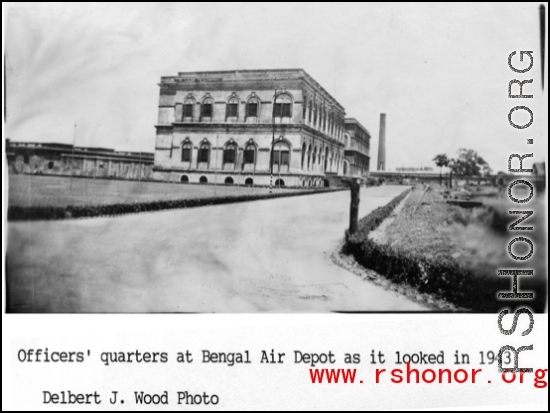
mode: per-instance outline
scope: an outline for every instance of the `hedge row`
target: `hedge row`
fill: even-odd
[[[497,277],[496,273],[489,276],[477,274],[454,259],[437,260],[414,254],[405,249],[394,248],[387,244],[380,244],[368,238],[369,232],[377,228],[384,219],[388,217],[401,200],[407,195],[407,191],[391,201],[388,205],[378,208],[366,217],[359,221],[358,232],[347,238],[343,250],[345,254],[352,255],[359,264],[375,271],[393,282],[407,284],[412,286],[422,293],[429,293],[438,298],[442,298],[459,306],[481,312],[496,312],[501,311],[504,303],[496,298],[497,291],[510,291],[510,279],[506,277]],[[515,300],[511,305],[527,305],[537,311],[544,311],[544,300],[542,300],[542,310],[538,309],[541,305],[540,300],[530,301]]]
[[[69,206],[34,206],[30,207],[12,206],[8,207],[8,220],[12,221],[21,220],[54,220],[70,218],[76,218],[106,216],[111,216],[134,213],[172,209],[189,208],[212,205],[216,205],[260,200],[332,192],[338,191],[343,189],[322,189],[313,191],[290,192],[271,194],[259,194],[219,197],[213,197],[193,199],[165,200],[131,203],[121,203],[101,205]]]

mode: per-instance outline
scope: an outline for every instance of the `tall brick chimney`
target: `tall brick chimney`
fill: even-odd
[[[379,144],[378,147],[378,152],[377,171],[385,171],[386,163],[386,153],[385,148],[386,144],[385,140],[386,118],[386,114],[382,113],[380,115]]]

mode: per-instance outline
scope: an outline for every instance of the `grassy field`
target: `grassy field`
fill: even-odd
[[[71,186],[71,179],[67,177],[37,176],[30,175],[9,175],[9,206],[19,206],[23,207],[38,206],[55,206],[104,205],[118,203],[131,203],[164,200],[194,199],[218,196],[235,196],[251,194],[269,194],[269,188],[257,188],[233,186],[195,185],[189,185],[173,183],[151,182],[74,178]],[[289,190],[275,188],[273,194]]]
[[[387,228],[383,235],[383,242],[389,243],[392,247],[406,249],[413,253],[423,255],[429,258],[444,259],[452,257],[457,258],[465,252],[462,247],[453,236],[454,224],[458,222],[465,222],[466,211],[459,207],[444,203],[442,196],[437,191],[429,191],[424,194],[422,189],[417,189],[412,192],[398,216]],[[422,195],[421,204],[417,205]]]

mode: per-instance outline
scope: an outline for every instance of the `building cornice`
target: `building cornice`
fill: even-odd
[[[289,85],[295,86],[298,82],[302,81],[309,86],[316,92],[318,91],[321,97],[329,102],[331,106],[335,106],[345,115],[345,109],[325,88],[303,69],[267,69],[265,70],[243,70],[221,71],[211,71],[179,72],[177,76],[161,76],[161,82],[157,84],[168,94],[172,94],[176,90],[186,90],[198,88],[199,89],[204,86],[208,89],[213,89],[215,83],[217,88],[220,85],[229,85],[232,87],[224,86],[224,88],[229,90],[237,85],[245,85],[251,82],[266,82],[275,81],[284,85],[285,81]]]

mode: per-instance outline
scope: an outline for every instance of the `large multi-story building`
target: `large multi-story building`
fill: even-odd
[[[343,173],[346,176],[350,176],[364,179],[369,176],[370,162],[370,134],[366,128],[354,118],[345,118],[345,157]]]
[[[184,182],[257,185],[269,185],[273,170],[273,186],[328,186],[344,173],[345,122],[345,110],[327,91],[302,69],[282,69],[278,70],[259,70],[200,72],[188,72],[161,78],[158,120],[156,135],[154,174],[155,179]]]

